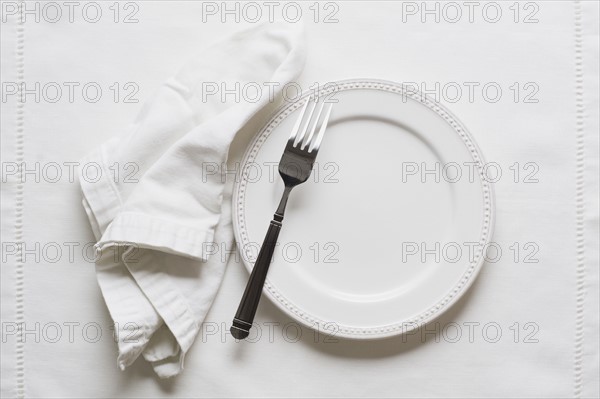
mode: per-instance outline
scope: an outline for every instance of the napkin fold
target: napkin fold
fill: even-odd
[[[226,164],[229,147],[237,132],[254,114],[279,94],[284,86],[299,75],[304,64],[305,52],[302,26],[277,22],[263,24],[237,33],[206,49],[183,66],[175,76],[167,80],[146,103],[126,135],[113,138],[82,160],[79,173],[84,207],[97,240],[96,272],[99,285],[115,326],[119,367],[124,370],[142,354],[160,377],[171,377],[183,371],[185,354],[191,347],[221,283],[228,255],[234,248],[231,220],[230,188],[226,186],[221,173],[213,173]],[[240,90],[245,87],[262,88],[246,96],[223,93],[223,90]]]

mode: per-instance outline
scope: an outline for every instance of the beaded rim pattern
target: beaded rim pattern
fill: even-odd
[[[483,223],[479,241],[480,245],[473,260],[456,285],[439,301],[417,316],[398,323],[376,327],[364,328],[341,325],[335,322],[321,320],[307,313],[291,302],[267,279],[265,283],[266,292],[275,305],[306,326],[324,332],[330,332],[332,336],[340,338],[365,339],[377,339],[401,334],[411,331],[436,318],[458,300],[462,294],[470,287],[484,262],[483,249],[491,240],[494,219],[493,188],[484,177],[484,160],[479,149],[464,126],[445,108],[417,90],[409,90],[401,84],[388,81],[369,79],[359,79],[334,82],[319,89],[305,92],[293,103],[285,104],[277,110],[266,125],[253,139],[243,156],[242,165],[254,162],[260,148],[277,126],[290,114],[302,106],[309,97],[315,95],[319,97],[331,95],[339,91],[363,89],[378,90],[400,94],[426,106],[435,112],[449,124],[464,143],[477,167],[482,187],[483,205]],[[245,210],[245,192],[248,180],[248,171],[244,168],[240,168],[239,177],[236,181],[232,198],[234,214],[234,228],[236,240],[239,248],[247,248],[246,256],[242,256],[244,263],[249,271],[254,266],[249,260],[248,246],[249,240],[246,229]]]

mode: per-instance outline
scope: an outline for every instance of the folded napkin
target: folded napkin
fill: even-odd
[[[133,363],[141,353],[160,377],[171,377],[181,372],[185,355],[193,342],[217,292],[224,273],[227,251],[219,251],[219,256],[209,256],[215,247],[231,250],[233,245],[230,204],[231,193],[226,190],[222,175],[213,171],[226,163],[229,146],[238,131],[258,111],[276,96],[286,84],[298,76],[304,64],[305,54],[302,27],[277,22],[260,25],[238,33],[212,46],[188,62],[174,77],[169,79],[144,106],[128,134],[112,139],[82,160],[80,179],[84,205],[98,242],[97,279],[114,323],[119,352],[118,365],[122,370]],[[207,95],[207,88],[223,90],[247,85],[263,87],[255,96]],[[114,169],[131,171],[117,178]]]

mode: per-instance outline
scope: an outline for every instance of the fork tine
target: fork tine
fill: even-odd
[[[309,102],[310,102],[310,98],[304,105],[301,111],[299,116],[298,116],[294,126],[292,130],[292,132],[288,140],[290,142],[291,142],[295,139],[298,132],[306,110]]]
[[[328,108],[325,116],[323,120],[317,137],[314,142],[309,148],[308,152],[310,153],[314,150],[318,151],[324,135],[333,106],[333,103],[331,103]]]
[[[306,118],[306,122],[299,133],[295,138],[293,146],[296,147],[304,138],[308,129],[309,124],[313,114],[316,107],[316,102],[310,100],[310,97],[308,101],[307,99],[307,105],[309,101],[310,102],[312,103],[311,109],[308,113],[308,117]]]
[[[325,102],[324,100],[320,105],[315,119],[309,134],[307,138],[303,141],[303,143],[300,150],[304,150],[306,147],[311,141],[313,137],[317,127]]]

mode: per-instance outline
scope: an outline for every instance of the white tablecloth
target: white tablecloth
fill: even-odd
[[[188,356],[184,373],[173,380],[159,380],[143,360],[122,373],[117,367],[110,319],[96,282],[93,264],[93,236],[80,201],[74,162],[107,139],[123,132],[150,93],[196,50],[239,28],[253,24],[259,9],[265,22],[270,15],[295,19],[295,5],[258,3],[167,1],[64,3],[27,2],[26,21],[20,25],[14,1],[2,2],[2,322],[2,397],[41,397],[361,397],[599,397],[598,304],[598,3],[593,1],[481,2],[358,2],[302,3],[302,11],[308,30],[308,62],[299,84],[304,88],[340,79],[368,77],[399,81],[419,88],[448,106],[466,124],[489,161],[503,171],[495,187],[497,209],[495,239],[503,254],[497,262],[487,264],[466,296],[439,319],[409,336],[370,342],[330,340],[296,324],[267,301],[262,301],[257,316],[261,334],[250,342],[235,342],[227,329],[248,276],[239,258],[231,258],[223,285],[199,337]],[[230,152],[232,168],[250,139],[267,119],[275,104],[246,126]],[[28,93],[20,100],[14,91],[23,82]],[[115,165],[115,173],[131,173],[126,165]],[[23,163],[28,172],[20,177],[14,166]],[[16,333],[19,324],[27,334]]]

